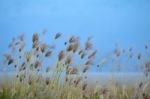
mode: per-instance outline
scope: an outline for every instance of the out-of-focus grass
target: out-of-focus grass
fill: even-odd
[[[21,82],[17,79],[14,78],[13,81],[6,81],[5,83],[1,83],[0,86],[0,99],[150,99],[149,94],[150,90],[150,86],[149,82],[138,84],[140,85],[118,85],[114,83],[110,83],[104,86],[100,85],[102,84],[92,85],[87,85],[86,89],[83,89],[83,84],[82,82],[76,86],[75,84],[71,84],[68,82],[61,83],[57,83],[57,81],[50,81],[49,79],[49,83],[46,83],[46,79],[41,76],[38,77],[38,82],[35,76],[32,76],[32,83],[30,83],[25,80]]]

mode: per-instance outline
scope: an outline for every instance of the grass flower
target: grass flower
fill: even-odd
[[[65,56],[65,51],[63,50],[61,51],[60,52],[58,56],[58,60],[61,61]]]
[[[75,36],[71,36],[69,39],[69,43],[73,43],[76,42],[77,38]]]
[[[145,71],[147,77],[150,72],[150,61],[147,61],[145,64]]]
[[[57,34],[56,32],[55,39],[56,39],[60,38],[62,34],[63,33],[58,32]]]
[[[4,63],[9,65],[13,63],[14,61],[14,60],[10,54],[6,54],[2,55],[4,56]]]
[[[81,59],[85,58],[86,54],[87,55],[84,51],[81,55]]]
[[[19,52],[21,52],[25,46],[25,42],[21,41],[19,43]]]
[[[137,57],[138,60],[140,60],[142,56],[140,52]]]
[[[75,67],[70,67],[69,70],[69,74],[77,74],[78,73],[78,69]]]
[[[46,49],[46,45],[47,44],[43,43],[40,45],[40,49],[42,53],[44,53]]]
[[[18,37],[20,41],[24,41],[24,39],[25,35],[23,34],[19,35]]]
[[[66,65],[69,64],[67,65],[71,64],[71,63],[73,59],[74,58],[70,55],[69,55],[66,60],[65,63]]]
[[[35,69],[39,68],[41,66],[41,62],[40,61],[36,61],[34,65]]]
[[[89,59],[95,58],[95,56],[97,52],[97,50],[95,51],[88,56],[88,60]]]
[[[72,44],[68,46],[67,51],[72,51],[73,50],[75,46]]]
[[[85,65],[83,71],[81,72],[85,73],[89,68],[89,65]]]
[[[120,56],[122,52],[121,49],[117,48],[114,50],[114,55],[115,53],[116,57],[119,57]]]
[[[67,45],[67,42],[64,42],[64,45]]]
[[[26,52],[25,55],[26,62],[29,62],[32,56],[31,52]]]
[[[45,53],[45,57],[47,57],[51,56],[52,52],[53,51],[48,51]]]
[[[82,49],[77,53],[80,55],[81,55],[84,50]]]
[[[132,52],[133,50],[133,48],[131,46],[129,49],[129,52]]]
[[[145,49],[148,49],[148,45],[145,45]]]
[[[86,65],[92,65],[93,64],[92,60],[88,60],[85,64]]]
[[[38,33],[34,33],[32,37],[32,41],[34,44],[38,42],[39,40],[39,34]]]
[[[91,42],[87,41],[85,44],[85,50],[88,50],[92,48],[93,46]]]
[[[8,61],[8,65],[12,64],[14,61],[13,59],[9,59]]]
[[[80,43],[78,40],[74,45],[73,53],[74,52],[75,53],[79,47]]]
[[[83,80],[82,77],[79,77],[75,79],[74,82],[75,86],[79,85],[79,83]]]

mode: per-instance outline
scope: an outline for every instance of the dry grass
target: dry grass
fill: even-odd
[[[150,99],[150,82],[142,82],[134,86],[132,85],[119,85],[116,83],[111,82],[104,86],[98,83],[92,85],[87,82],[88,75],[86,75],[91,66],[95,66],[99,67],[100,65],[104,64],[104,59],[103,62],[97,65],[94,61],[97,53],[97,50],[93,46],[91,42],[91,38],[88,38],[83,47],[80,43],[80,39],[76,36],[72,36],[64,43],[65,47],[58,52],[57,53],[57,60],[55,64],[49,66],[42,72],[42,66],[49,63],[47,62],[55,60],[51,58],[55,50],[54,47],[52,49],[52,45],[45,43],[41,40],[40,41],[39,33],[34,33],[32,37],[32,44],[30,50],[26,50],[25,45],[24,36],[23,34],[19,36],[15,39],[13,39],[9,46],[10,52],[4,54],[4,64],[12,66],[11,68],[15,68],[16,73],[16,77],[14,77],[11,81],[6,78],[4,82],[0,84],[0,99]],[[120,49],[116,48],[114,52],[115,57],[119,58],[124,51]],[[150,66],[149,62],[146,62],[145,71],[147,77],[150,71]],[[62,33],[58,32],[54,37],[54,41],[55,40],[61,39]],[[136,56],[139,61],[142,57],[141,53]],[[79,61],[73,59],[77,57],[80,58]],[[146,44],[145,48],[147,51],[148,47]],[[132,49],[130,47],[129,52],[132,52]],[[41,74],[46,72],[46,75]]]

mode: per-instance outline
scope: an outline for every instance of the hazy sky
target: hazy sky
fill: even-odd
[[[7,46],[11,39],[13,37],[20,33],[26,33],[27,37],[31,37],[32,33],[36,32],[40,32],[44,29],[48,29],[48,33],[53,34],[59,31],[63,33],[65,38],[66,37],[72,34],[77,34],[81,39],[85,39],[87,37],[92,35],[94,37],[93,41],[95,46],[102,52],[106,52],[110,51],[114,48],[116,44],[126,48],[132,46],[139,50],[139,48],[142,52],[143,45],[150,42],[150,0],[0,0],[0,45],[1,43],[0,50],[0,54],[7,49]]]

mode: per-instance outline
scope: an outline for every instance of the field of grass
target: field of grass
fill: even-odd
[[[93,84],[86,82],[85,78],[84,80],[83,80],[76,75],[75,77],[71,77],[74,79],[67,81],[63,82],[58,81],[59,79],[59,75],[56,75],[54,76],[55,78],[48,79],[44,77],[41,75],[38,76],[32,75],[29,80],[24,79],[21,81],[20,79],[14,78],[11,80],[6,79],[9,77],[4,77],[6,78],[4,82],[1,82],[0,87],[0,99],[150,99],[149,95],[150,89],[150,85],[149,81],[133,84],[119,84],[113,80],[104,85],[104,84],[97,83]]]
[[[108,80],[106,84],[101,84],[102,81],[96,80],[95,83],[88,83],[93,80],[92,77],[89,78],[88,72],[91,66],[97,66],[98,68],[106,62],[103,60],[98,64],[94,63],[95,58],[98,50],[94,48],[91,42],[91,38],[90,36],[82,47],[79,38],[75,36],[71,36],[67,41],[64,41],[64,49],[60,50],[56,55],[55,53],[57,61],[52,64],[48,63],[55,59],[50,58],[55,50],[55,46],[45,43],[39,38],[39,33],[34,33],[32,37],[32,42],[31,49],[27,50],[25,47],[24,35],[20,35],[15,39],[13,39],[9,46],[9,52],[4,54],[4,65],[6,65],[10,68],[14,70],[16,76],[10,77],[6,75],[1,78],[0,87],[0,99],[150,99],[150,82],[149,78],[150,66],[150,61],[145,62],[143,67],[142,67],[144,71],[142,72],[144,76],[147,80],[143,81],[141,78],[137,83],[127,84],[121,84],[114,79]],[[113,56],[118,59],[124,52],[123,50],[116,48],[114,51]],[[56,40],[60,39],[62,35],[61,33],[57,33],[54,38]],[[137,57],[138,61],[141,60],[141,53]],[[132,52],[132,49],[130,47],[129,52]],[[121,78],[125,81],[128,80],[125,78]],[[43,65],[47,65],[43,70]],[[145,49],[148,49],[148,46],[145,46]],[[129,57],[130,59],[132,54],[130,54]],[[43,73],[47,74],[43,76]]]

